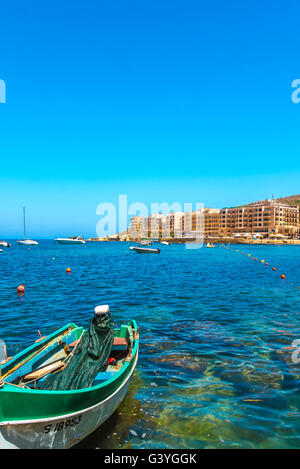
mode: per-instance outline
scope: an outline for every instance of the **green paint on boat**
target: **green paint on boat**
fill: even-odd
[[[122,336],[127,329],[130,333],[131,345],[130,356],[130,360],[124,362],[118,371],[116,371],[114,376],[94,386],[77,390],[57,391],[21,388],[7,383],[0,389],[0,426],[7,422],[29,421],[33,420],[46,419],[70,414],[83,411],[100,403],[117,391],[132,373],[137,361],[139,343],[137,326],[135,320],[130,320],[126,327],[122,326],[119,330],[115,330],[115,336]],[[70,334],[78,340],[83,332],[83,328],[77,326],[73,323],[69,323],[46,338],[39,342],[34,344],[18,354],[1,368],[2,374],[5,383],[5,375],[20,363],[34,356],[40,348],[49,344],[54,340],[59,339],[61,335],[65,338]]]

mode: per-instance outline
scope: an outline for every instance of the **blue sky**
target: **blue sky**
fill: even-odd
[[[299,45],[300,5],[295,1],[226,1],[134,1],[70,0],[46,2],[12,0],[1,6],[0,47],[0,78],[6,82],[6,103],[0,105],[0,238],[22,236],[22,205],[27,207],[28,236],[49,237],[78,233],[94,237],[97,223],[96,206],[102,202],[117,203],[119,194],[128,194],[128,202],[203,203],[207,206],[219,207],[245,203],[268,197],[299,194],[300,169],[299,144],[300,105],[292,102],[292,81],[300,77]]]

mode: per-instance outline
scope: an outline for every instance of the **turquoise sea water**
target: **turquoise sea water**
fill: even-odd
[[[9,355],[13,355],[38,338],[37,329],[45,336],[70,321],[86,327],[96,305],[108,303],[117,325],[134,317],[140,327],[141,346],[138,365],[127,396],[113,416],[98,430],[78,446],[88,448],[300,448],[300,364],[292,362],[292,341],[300,338],[300,246],[234,246],[189,250],[183,245],[161,246],[161,254],[144,255],[128,251],[131,243],[88,243],[82,246],[57,245],[52,241],[40,241],[39,246],[29,248],[12,243],[12,247],[0,253],[0,337],[6,340]],[[21,282],[25,285],[25,295],[18,295],[15,290]],[[261,258],[268,262],[269,266],[260,263]],[[72,269],[71,275],[66,273],[67,266]],[[248,253],[259,260],[249,259]],[[286,279],[279,277],[283,273]],[[274,265],[278,270],[272,271]]]

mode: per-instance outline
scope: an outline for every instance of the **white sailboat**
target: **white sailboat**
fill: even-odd
[[[22,240],[17,240],[17,243],[21,245],[27,245],[25,246],[32,245],[38,245],[38,242],[33,240],[27,239],[26,238],[26,226],[25,211],[25,207],[23,207],[23,214],[24,232],[24,239]]]

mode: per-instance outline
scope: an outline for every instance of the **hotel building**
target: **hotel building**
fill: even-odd
[[[300,231],[299,216],[299,207],[294,207],[280,203],[275,200],[267,200],[255,202],[245,206],[221,209],[220,214],[220,234],[229,236],[236,233],[248,233],[252,234],[259,233],[266,236],[273,234],[281,234],[294,237],[298,236]]]

